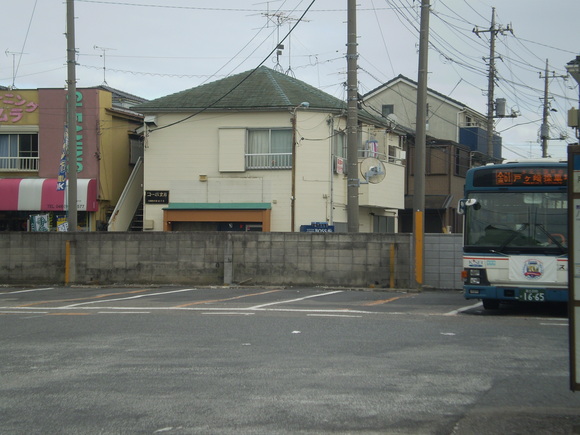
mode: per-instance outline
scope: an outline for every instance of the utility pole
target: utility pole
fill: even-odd
[[[491,25],[489,29],[485,30],[481,30],[476,27],[472,30],[478,37],[480,33],[490,33],[490,51],[488,77],[487,128],[487,152],[488,156],[493,157],[493,143],[494,121],[494,90],[496,73],[495,66],[495,39],[498,33],[505,34],[506,30],[514,34],[510,24],[505,28],[501,26],[496,26],[495,17],[495,9],[493,6],[492,11]]]
[[[543,109],[543,113],[542,124],[540,129],[540,133],[542,153],[542,158],[546,158],[549,157],[547,152],[548,144],[548,140],[551,140],[548,119],[550,109],[548,87],[549,89],[549,78],[556,78],[558,77],[563,78],[568,77],[562,75],[558,76],[553,70],[551,76],[548,69],[549,67],[548,59],[546,59],[546,63],[544,76],[542,77],[542,73],[539,74],[541,78],[544,78],[544,86]]]
[[[360,180],[358,176],[358,109],[357,48],[356,5],[356,0],[348,0],[347,37],[347,152],[348,169],[347,180],[347,217],[348,221],[347,226],[349,233],[359,233],[359,192]]]
[[[74,0],[67,0],[67,29],[66,33],[67,41],[67,117],[68,139],[67,150],[68,172],[67,176],[68,182],[67,198],[68,200],[68,216],[67,214],[68,231],[75,232],[77,229],[77,143],[76,139],[77,135],[76,128],[76,63],[75,58],[76,54],[75,43],[74,12]]]
[[[414,185],[413,198],[414,220],[415,262],[415,279],[417,288],[421,289],[423,285],[424,259],[424,220],[425,196],[426,140],[427,97],[428,57],[429,29],[430,0],[422,0],[421,7],[418,72],[417,100],[416,115],[416,130],[414,164]]]

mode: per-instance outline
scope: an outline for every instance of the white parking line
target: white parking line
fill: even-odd
[[[331,291],[333,292],[329,292],[320,294],[316,294],[308,296],[302,298],[298,298],[289,300],[274,302],[266,304],[259,305],[247,308],[249,310],[254,310],[269,306],[283,304],[300,301],[312,298],[325,296],[338,293],[340,293],[343,291]]]
[[[316,317],[330,317],[337,318],[335,317],[344,318],[360,318],[363,316],[357,315],[353,315],[333,314],[307,314],[307,316]]]
[[[152,312],[146,311],[99,311],[98,314],[149,314]]]
[[[0,294],[13,294],[24,293],[41,291],[52,290],[55,288],[40,288],[36,289],[32,289],[24,290],[9,292],[0,292]]]
[[[187,289],[183,289],[171,291],[152,293],[144,294],[133,296],[126,297],[113,299],[106,299],[94,301],[80,303],[68,305],[62,308],[66,309],[80,306],[101,303],[106,302],[121,301],[141,298],[176,293],[191,291],[202,290],[197,288],[191,288]]]
[[[476,303],[476,304],[460,308],[444,314],[444,316],[454,316],[465,311],[472,310],[470,309],[478,308],[482,306],[482,302],[481,302]]]

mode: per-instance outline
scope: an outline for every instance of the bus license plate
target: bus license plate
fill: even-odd
[[[538,289],[524,289],[519,292],[519,300],[527,302],[545,302],[545,291]]]

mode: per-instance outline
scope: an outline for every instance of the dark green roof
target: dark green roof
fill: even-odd
[[[346,109],[345,103],[341,100],[323,92],[295,78],[262,66],[257,69],[235,75],[193,88],[137,105],[133,108],[143,113],[158,112],[189,112],[202,109],[235,110],[269,110],[294,108],[303,102],[308,102],[311,108],[322,109],[341,110]]]
[[[321,110],[333,113],[347,113],[347,103],[291,76],[276,71],[266,67],[261,67],[193,88],[143,103],[131,108],[142,114],[155,113],[195,112],[208,110],[219,111],[263,111],[290,110],[304,102],[308,102],[310,110]],[[389,125],[386,119],[374,116],[364,110],[359,110],[359,119],[365,123],[383,126]]]

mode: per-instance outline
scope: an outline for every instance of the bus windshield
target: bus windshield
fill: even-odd
[[[506,254],[519,253],[542,253],[552,255],[562,255],[567,253],[567,194],[563,192],[472,192],[467,197],[465,229],[465,252],[494,252]]]

